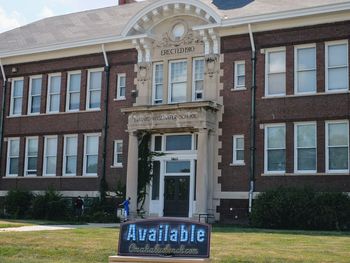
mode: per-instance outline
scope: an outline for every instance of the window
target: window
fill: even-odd
[[[47,136],[46,138],[45,136],[44,147],[44,162],[43,167],[44,175],[47,176],[55,176],[56,174],[56,170],[57,150],[57,136]]]
[[[286,91],[286,55],[285,48],[280,48],[274,49],[267,50],[266,55],[266,69],[265,92],[265,96],[281,96],[285,95]]]
[[[316,93],[316,48],[314,44],[310,45],[299,46],[295,48],[295,94],[312,93]]]
[[[166,138],[166,151],[177,151],[192,150],[192,135],[167,135]]]
[[[40,76],[34,76],[30,77],[29,95],[28,108],[28,114],[39,114],[40,112],[41,97],[42,77]]]
[[[48,83],[47,102],[47,113],[55,113],[59,112],[60,102],[61,79],[61,74],[59,73],[57,74],[53,74],[49,75],[48,79]]]
[[[101,97],[102,76],[102,70],[100,69],[95,69],[93,70],[89,70],[88,75],[88,82],[87,99],[87,103],[86,108],[89,109],[100,109]]]
[[[69,72],[68,75],[68,83],[67,98],[66,111],[78,111],[80,106],[80,93],[81,77],[81,73],[80,71],[78,72]]]
[[[98,163],[98,155],[99,139],[99,135],[93,134],[88,134],[90,135],[85,135],[85,141],[84,139],[85,144],[84,157],[84,175],[97,175]]]
[[[126,74],[118,74],[117,87],[117,100],[125,100],[126,98]]]
[[[244,165],[244,136],[242,135],[234,135],[233,138],[233,160],[232,164],[235,165]]]
[[[153,67],[154,72],[153,73],[153,104],[162,104],[163,102],[163,64],[161,63],[155,63]]]
[[[175,174],[190,173],[191,169],[191,162],[189,161],[167,161],[166,164],[166,173],[169,174]]]
[[[285,138],[285,124],[271,124],[265,126],[265,155],[264,153],[265,161],[265,173],[275,173],[279,174],[285,172],[286,155]]]
[[[186,102],[187,100],[187,61],[172,61],[174,62],[170,62],[170,66],[169,89],[169,97],[168,99],[169,103],[177,103]]]
[[[152,200],[159,200],[159,195],[160,177],[160,161],[153,161],[152,170],[152,175],[153,173],[152,180]]]
[[[10,138],[12,139],[8,139],[8,143],[7,162],[7,171],[6,176],[18,176],[19,155],[20,141],[20,139],[18,138]]]
[[[37,174],[37,170],[38,150],[38,138],[36,137],[28,137],[26,140],[26,145],[25,164],[25,176],[36,176]]]
[[[236,61],[234,64],[234,90],[240,90],[245,89],[245,61]]]
[[[203,99],[204,77],[204,59],[202,58],[197,58],[193,60],[193,99],[194,101]]]
[[[349,77],[348,64],[348,41],[347,40],[343,41],[337,41],[326,43],[326,91],[331,92],[343,91],[349,89],[349,82],[348,75]]]
[[[66,176],[76,176],[77,168],[77,146],[78,136],[76,135],[66,135],[64,138],[64,146],[63,167],[63,175]]]
[[[297,123],[294,127],[294,132],[295,136],[294,140],[295,150],[294,152],[295,156],[295,161],[294,168],[296,173],[316,173],[317,169],[316,166],[317,154],[316,145],[317,147],[316,134],[316,123]]]
[[[20,79],[12,79],[11,99],[10,104],[10,116],[17,116],[22,114],[22,107],[23,89],[23,85],[24,83],[23,78],[18,78]]]
[[[326,123],[326,171],[330,173],[334,172],[347,173],[349,170],[349,126],[348,121],[331,121]]]
[[[121,140],[116,140],[114,143],[114,166],[117,167],[122,167],[123,159],[123,141]]]

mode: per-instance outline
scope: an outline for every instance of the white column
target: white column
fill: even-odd
[[[135,133],[133,132],[129,132],[128,156],[127,168],[126,191],[126,198],[130,197],[131,198],[130,203],[130,213],[131,217],[135,216],[136,215],[137,205],[137,198],[138,176],[138,139]]]
[[[197,171],[196,184],[196,214],[207,213],[208,205],[207,201],[208,197],[208,167],[208,138],[208,129],[199,130],[198,137]]]

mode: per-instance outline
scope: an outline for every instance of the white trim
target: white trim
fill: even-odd
[[[153,63],[153,68],[152,77],[153,75],[152,84],[152,105],[160,105],[164,103],[164,87],[167,85],[164,85],[164,63],[162,62],[155,62],[157,63]],[[155,78],[156,70],[156,66],[158,65],[162,65],[162,72],[163,70],[162,79],[162,91],[163,95],[162,99],[160,103],[155,103],[156,99],[155,97],[156,93],[156,86],[157,84],[159,85],[160,83],[156,83],[156,76]],[[156,100],[159,101],[161,100]]]
[[[286,94],[286,47],[277,47],[275,48],[271,48],[265,49],[265,96],[268,97],[272,97],[285,96]],[[271,74],[280,74],[284,73],[285,75],[284,82],[285,80],[285,89],[283,93],[275,94],[271,94],[273,95],[268,94],[269,87],[268,84],[269,68],[269,54],[275,52],[284,52],[285,56],[284,71],[278,72],[274,72]]]
[[[241,60],[239,61],[234,61],[234,86],[233,90],[237,91],[242,90],[246,90],[246,69],[245,60]],[[245,80],[244,85],[238,85],[238,65],[242,65],[243,63],[244,67],[244,75],[240,75],[243,76],[244,76]]]
[[[347,38],[346,40],[342,40],[332,41],[325,42],[325,92],[328,93],[337,93],[348,92],[349,90],[349,59],[348,55],[349,51],[349,46]],[[333,90],[329,90],[328,83],[328,77],[329,79],[328,72],[329,71],[328,64],[328,50],[329,46],[336,45],[340,45],[342,44],[346,44],[347,48],[346,49],[346,55],[343,55],[346,57],[347,63],[346,62],[347,71],[346,78],[347,88],[343,89]],[[340,67],[344,67],[346,66],[342,66]]]
[[[205,71],[205,64],[204,57],[195,57],[197,58],[193,58],[192,63],[192,101],[203,101],[204,99],[204,89]],[[203,61],[203,80],[202,78],[203,83],[203,87],[201,94],[202,94],[202,98],[200,99],[196,99],[196,93],[197,95],[195,88],[196,88],[195,83],[196,82],[195,75],[196,74],[195,67],[195,61]]]
[[[80,110],[80,98],[79,99],[79,108],[77,109],[70,110],[69,108],[70,102],[70,91],[69,93],[70,83],[71,75],[80,74],[80,78],[79,95],[81,92],[81,77],[82,71],[80,70],[76,70],[78,71],[69,71],[67,74],[67,79],[66,96],[66,106],[65,108],[66,112],[76,112]],[[76,93],[78,93],[77,91]]]
[[[231,199],[242,200],[249,199],[249,192],[242,191],[228,192],[215,191],[213,194],[215,200],[216,199]],[[253,195],[254,200],[260,192],[254,192]]]
[[[298,45],[294,46],[294,94],[298,94],[296,95],[303,94],[313,94],[317,93],[317,53],[316,44],[314,43],[310,44],[308,44]],[[311,69],[302,70],[298,70],[298,50],[302,49],[306,49],[307,48],[314,48],[315,52],[315,68]],[[304,72],[307,71],[315,71],[315,90],[313,91],[302,92],[298,91],[298,73],[300,72]]]
[[[168,100],[167,104],[174,104],[183,103],[187,102],[187,98],[188,82],[188,68],[189,64],[187,59],[180,59],[176,60],[173,60],[169,61],[168,68]],[[185,101],[177,102],[173,102],[172,99],[172,84],[171,80],[172,76],[171,71],[171,65],[176,63],[180,63],[182,62],[186,62],[186,81],[183,82],[186,83],[186,97]]]
[[[239,135],[233,135],[232,138],[233,139],[232,144],[232,166],[240,166],[245,165],[244,154],[243,156],[243,160],[237,160],[237,151],[239,150],[243,151],[243,155],[245,151],[245,146],[244,135],[242,134]],[[237,149],[237,139],[243,139],[243,148],[241,149]]]
[[[29,86],[28,99],[28,103],[27,114],[30,115],[39,115],[41,112],[41,105],[42,87],[42,75],[32,75],[34,76],[30,76],[29,81]],[[32,90],[32,81],[35,79],[41,79],[40,88],[40,99],[39,112],[32,113],[31,111],[32,103],[32,94],[31,96]]]
[[[349,120],[335,120],[333,121],[326,121],[325,124],[325,155],[326,169],[326,173],[333,174],[345,174],[349,173],[349,124]],[[328,130],[329,124],[347,124],[347,132],[348,138],[347,136],[348,141],[347,145],[348,151],[348,169],[342,170],[330,170],[329,167],[329,150],[328,152],[329,144],[328,146],[329,138],[329,134]]]
[[[46,107],[46,113],[49,114],[58,113],[60,111],[61,93],[62,89],[61,84],[61,73],[51,73],[53,74],[48,74],[47,94]],[[60,89],[59,93],[50,93],[51,83],[51,78],[54,77],[60,77]],[[58,111],[50,111],[51,97],[51,95],[59,95],[59,106]]]
[[[121,154],[123,158],[124,157],[123,152],[123,140],[114,140],[114,146],[113,163],[113,168],[122,168],[123,166],[123,161],[121,162],[117,162],[117,155],[120,154]],[[121,144],[122,146],[122,150],[121,152],[117,152],[117,144]]]
[[[294,125],[294,173],[297,174],[301,174],[305,175],[309,174],[313,174],[317,173],[317,148],[317,123],[313,121],[314,122],[295,122]],[[304,126],[307,125],[314,125],[315,129],[315,147],[316,155],[315,170],[298,170],[298,153],[297,134],[298,126]],[[303,148],[309,149],[313,147],[300,147]]]
[[[18,170],[19,168],[20,149],[20,139],[19,137],[15,137],[13,138],[8,138],[7,143],[8,143],[7,148],[6,165],[6,177],[16,177],[18,176],[18,172],[17,174],[11,174],[9,173],[10,169],[10,157],[11,159],[10,152],[11,151],[10,149],[11,141],[18,141],[19,146],[19,150],[17,158],[18,158]],[[17,157],[13,157],[11,158],[15,158]]]
[[[89,69],[87,73],[87,80],[86,97],[86,104],[85,108],[87,111],[96,110],[100,110],[101,108],[102,90],[102,84],[103,76],[102,74],[104,70],[103,68],[96,68],[94,69]],[[95,72],[100,72],[101,74],[101,85],[99,90],[100,92],[100,106],[98,107],[94,107],[90,108],[90,91],[91,93],[90,86],[90,78],[91,78],[90,74],[93,73],[97,73]],[[96,89],[92,91],[98,91],[98,89]]]
[[[275,124],[264,124],[264,174],[269,175],[281,174],[285,174],[286,173],[285,169],[284,171],[268,171],[268,143],[268,138],[267,129],[273,127],[283,127],[284,129],[284,149],[286,153],[286,124],[284,123],[277,123]],[[285,161],[286,164],[286,159]],[[286,154],[285,157],[286,158]]]
[[[9,116],[13,117],[17,116],[21,116],[22,115],[23,107],[23,101],[24,83],[24,77],[19,77],[17,78],[12,78],[11,81],[11,90],[10,105],[10,109]],[[23,85],[22,86],[22,98],[21,96],[22,101],[21,108],[21,112],[18,114],[12,114],[14,105],[13,99],[14,101],[14,86],[16,81],[22,81]],[[17,98],[19,98],[18,96]]]
[[[24,176],[27,177],[36,177],[37,175],[37,171],[36,169],[36,174],[32,174],[28,175],[27,173],[28,171],[28,157],[29,159],[28,152],[28,143],[30,139],[35,139],[37,140],[37,144],[38,152],[36,156],[38,163],[39,149],[39,137],[37,136],[32,136],[30,137],[26,137],[25,140],[25,155]]]
[[[117,78],[117,89],[116,100],[126,100],[126,73],[118,73]],[[120,93],[121,89],[120,91],[121,86],[120,85],[120,81],[123,76],[125,79],[125,87],[124,85],[125,92],[125,96],[120,96]]]
[[[98,162],[99,156],[99,150],[100,138],[101,134],[99,133],[88,133],[84,134],[84,144],[83,161],[83,176],[98,176],[98,168],[99,160]],[[87,157],[86,151],[87,149],[87,138],[89,137],[97,137],[97,144],[98,142],[97,149],[97,173],[88,173],[86,172],[87,166],[86,167]]]
[[[75,138],[76,140],[76,155],[68,155],[71,156],[75,156],[77,160],[78,158],[78,135],[76,134],[72,134],[68,135],[64,135],[64,139],[63,156],[63,161],[62,172],[62,176],[67,177],[76,177],[77,173],[77,170],[75,174],[67,174],[66,171],[66,159],[67,155],[66,154],[66,150],[67,138]],[[77,161],[76,163],[76,171],[77,169]]]
[[[57,159],[58,141],[58,137],[57,135],[54,135],[50,136],[45,136],[44,139],[44,147],[43,162],[43,166],[42,175],[45,176],[56,176],[57,164]],[[47,154],[47,140],[49,139],[55,139],[56,141],[56,155],[54,156],[46,156]],[[53,174],[48,174],[46,173],[47,163],[47,157],[55,157],[55,173]]]

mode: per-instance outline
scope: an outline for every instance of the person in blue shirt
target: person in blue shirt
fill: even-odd
[[[131,198],[129,197],[119,206],[123,206],[124,208],[124,221],[128,221],[129,219],[129,207]]]

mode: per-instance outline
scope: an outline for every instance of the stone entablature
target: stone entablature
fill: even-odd
[[[129,132],[141,130],[154,131],[156,132],[170,130],[189,130],[194,131],[203,129],[216,130],[217,124],[217,112],[222,106],[212,101],[203,101],[201,102],[196,102],[176,104],[171,104],[155,106],[141,106],[122,109],[122,112],[129,114],[128,119],[128,128]]]

